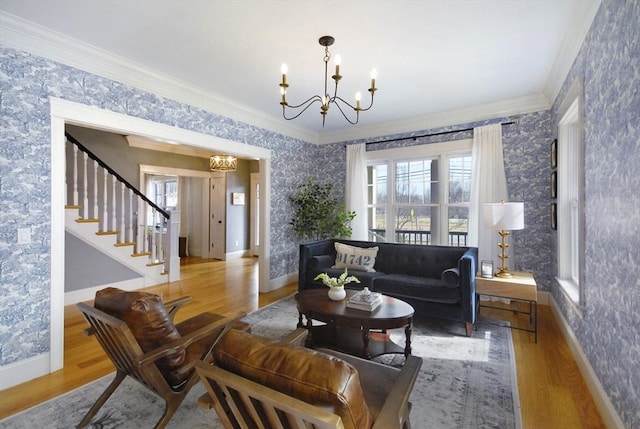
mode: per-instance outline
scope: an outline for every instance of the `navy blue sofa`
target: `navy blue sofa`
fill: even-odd
[[[321,281],[313,279],[320,273],[328,273],[330,277],[339,276],[345,268],[332,268],[336,259],[335,241],[360,248],[378,247],[374,268],[376,272],[371,272],[349,269],[349,274],[357,277],[362,283],[349,283],[346,288],[361,289],[366,286],[371,290],[398,298],[411,304],[418,314],[437,317],[464,323],[466,336],[471,335],[476,319],[479,301],[475,288],[475,277],[477,269],[477,247],[467,247],[431,246],[332,239],[300,244],[299,277],[298,287],[300,291],[313,288],[326,288]]]

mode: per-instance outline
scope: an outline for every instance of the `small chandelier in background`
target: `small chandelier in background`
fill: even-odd
[[[324,87],[324,91],[323,95],[314,95],[302,103],[297,105],[290,105],[286,99],[288,85],[286,75],[288,70],[286,64],[282,64],[282,82],[278,85],[280,86],[281,100],[280,104],[283,110],[283,117],[287,120],[291,120],[297,118],[313,104],[320,101],[320,110],[324,127],[326,116],[331,104],[335,105],[347,121],[352,124],[357,124],[359,120],[359,112],[368,110],[373,106],[374,94],[377,89],[375,85],[377,74],[374,68],[371,73],[371,79],[369,91],[371,95],[370,105],[365,108],[361,108],[361,95],[358,91],[355,96],[355,107],[337,95],[338,83],[342,77],[340,74],[340,56],[336,55],[334,62],[335,66],[335,74],[331,76],[335,83],[335,87],[332,97],[328,92],[328,63],[331,57],[328,47],[334,43],[334,38],[331,36],[324,36],[319,39],[319,44],[325,47],[325,54],[323,59],[325,68]],[[343,106],[347,106],[355,111],[355,119],[350,119],[343,110]],[[291,109],[301,109],[298,113],[291,117],[287,117],[286,112],[287,107]]]
[[[231,172],[236,171],[237,167],[237,158],[230,155],[214,155],[210,157],[210,170],[216,172]]]

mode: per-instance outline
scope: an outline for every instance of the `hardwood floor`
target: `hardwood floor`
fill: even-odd
[[[524,428],[600,428],[604,426],[595,405],[549,308],[540,305],[538,344],[534,343],[532,334],[520,331],[512,331],[516,362],[519,392]],[[188,258],[182,265],[182,280],[145,289],[150,292],[160,294],[165,301],[188,295],[194,299],[177,313],[176,322],[205,311],[222,313],[236,311],[250,312],[294,293],[297,289],[297,282],[271,292],[260,295],[257,291],[258,267],[256,258],[235,259],[227,261],[206,261],[196,258]],[[65,333],[64,369],[0,392],[0,418],[6,417],[83,385],[113,371],[113,367],[94,338],[83,335],[82,331],[88,326],[74,305],[65,308]],[[511,313],[483,308],[482,313],[499,318],[506,318],[514,324],[525,322],[524,316]]]

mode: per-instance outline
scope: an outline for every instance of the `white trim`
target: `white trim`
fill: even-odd
[[[297,283],[298,279],[298,271],[291,273],[285,275],[271,280],[270,283],[270,290],[275,290],[290,284],[293,283]]]
[[[590,28],[602,2],[601,0],[592,0],[584,3],[589,4],[580,19],[579,24],[575,25],[573,30],[565,33],[565,37],[559,50],[545,86],[544,91],[549,100],[555,101],[582,46],[585,38]]]
[[[65,145],[66,139],[64,133],[65,124],[64,119],[56,116],[52,106],[51,111],[51,161],[50,165],[51,171],[51,208],[50,231],[51,235],[50,246],[51,267],[50,280],[50,372],[63,368],[64,350],[64,290],[65,268],[65,230],[66,214],[65,210],[66,182],[66,168]]]
[[[270,260],[269,238],[270,230],[269,204],[270,200],[270,150],[145,120],[131,117],[90,106],[50,97],[51,123],[51,244],[50,252],[51,258],[51,372],[62,368],[64,345],[64,243],[65,223],[64,202],[65,172],[65,145],[64,126],[68,123],[125,134],[135,134],[154,139],[168,139],[179,142],[187,142],[191,145],[241,156],[259,159],[263,196],[261,209],[263,213],[261,231],[265,245],[261,249],[259,268],[259,290],[269,290]],[[43,374],[30,373],[34,378]]]
[[[146,286],[144,277],[139,277],[133,279],[86,288],[79,290],[64,293],[64,304],[65,306],[77,304],[79,302],[89,301],[94,299],[96,292],[107,287],[113,287],[127,291],[131,291],[144,288]]]
[[[244,250],[233,251],[235,252],[230,252],[225,254],[225,260],[238,259],[244,258],[246,257],[250,257],[250,249],[242,249]]]
[[[48,352],[16,362],[4,366],[0,366],[0,391],[17,385],[38,377],[46,375],[51,372],[50,367],[51,357]]]
[[[473,122],[507,117],[548,110],[552,107],[547,96],[540,94],[512,99],[465,108],[436,113],[402,120],[376,123],[375,125],[364,125],[360,128],[350,128],[345,131],[335,132],[326,132],[319,137],[318,143],[323,144],[355,140],[365,138],[373,138],[450,126]]]
[[[353,127],[332,133],[325,130],[321,135],[302,127],[295,122],[285,121],[280,117],[266,114],[214,93],[161,74],[91,45],[10,14],[0,11],[0,25],[3,45],[39,56],[174,100],[210,111],[220,115],[308,142],[318,144],[325,144],[435,128],[439,127],[547,110],[551,107],[550,99],[543,93],[407,119]]]
[[[598,410],[602,418],[606,428],[624,429],[624,425],[596,374],[578,340],[561,311],[552,295],[548,294],[549,299],[552,312],[565,339],[570,349],[584,379],[589,389]]]
[[[318,134],[302,128],[295,123],[282,120],[279,116],[268,115],[252,108],[204,89],[162,74],[104,50],[0,10],[1,41],[3,45],[20,50],[82,70],[174,100],[210,111],[219,115],[311,142],[317,142]]]

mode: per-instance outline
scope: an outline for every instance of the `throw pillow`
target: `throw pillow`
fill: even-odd
[[[378,250],[378,247],[363,248],[335,242],[336,258],[334,268],[345,268],[369,272],[375,272],[374,266]]]
[[[450,268],[442,272],[441,279],[444,284],[448,287],[454,288],[458,287],[459,281],[459,272],[458,268]]]

